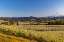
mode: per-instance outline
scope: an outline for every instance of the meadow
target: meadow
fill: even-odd
[[[0,25],[0,33],[7,34],[8,35],[12,35],[17,37],[21,37],[32,40],[37,40],[34,42],[38,41],[36,42],[64,42],[64,25]]]
[[[13,36],[0,33],[0,42],[36,42],[33,40],[31,40],[20,37],[17,37]]]

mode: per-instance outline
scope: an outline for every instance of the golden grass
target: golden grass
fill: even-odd
[[[35,42],[37,41],[27,39],[20,37],[18,37],[7,35],[0,33],[0,42]]]
[[[21,28],[19,28],[15,26],[0,26],[0,31],[1,33],[9,34],[10,35],[16,34],[13,36],[12,39],[14,36],[24,37],[29,39],[32,39],[32,40],[28,40],[28,41],[24,40],[24,41],[22,41],[24,39],[16,38],[11,40],[12,41],[12,40],[21,40],[17,42],[23,42],[26,41],[26,42],[31,42],[31,41],[34,42],[34,41],[32,41],[32,40],[34,40],[34,39],[37,40],[38,42],[64,42],[64,31],[61,31],[64,30],[64,27],[62,26],[61,27],[58,27],[60,31],[35,31],[35,30],[27,30],[27,29],[22,29],[22,27],[19,26]],[[46,30],[51,26],[47,26]],[[8,37],[8,36],[4,36],[8,38],[10,38],[10,36]],[[52,29],[53,27],[51,27]],[[5,39],[5,38],[2,38]],[[55,29],[56,29],[56,28]],[[62,29],[61,29],[62,28]],[[45,29],[44,29],[45,30]],[[61,29],[61,30],[60,29]],[[11,32],[12,32],[12,33]],[[14,42],[14,41],[13,41]],[[15,42],[16,42],[16,41]]]

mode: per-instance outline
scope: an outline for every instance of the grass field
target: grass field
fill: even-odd
[[[35,42],[37,41],[26,39],[21,37],[17,37],[13,36],[0,33],[0,42]]]
[[[7,35],[12,35],[17,37],[23,37],[24,38],[26,38],[29,41],[32,40],[34,42],[38,41],[38,42],[64,42],[64,28],[63,25],[58,25],[57,26],[55,25],[55,26],[52,25],[52,26],[51,25],[47,25],[47,26],[37,26],[36,24],[35,27],[37,26],[37,27],[39,27],[40,30],[40,27],[43,27],[41,29],[43,29],[42,31],[39,31],[39,30],[36,31],[36,30],[33,30],[31,26],[28,26],[28,28],[31,27],[30,29],[25,29],[27,26],[24,28],[22,26],[0,26],[0,32],[4,34],[7,34]],[[43,29],[44,27],[45,29]],[[33,27],[34,27],[32,24]],[[37,28],[34,28],[37,29]],[[33,40],[36,40],[36,41]],[[15,39],[17,39],[15,38]],[[46,28],[45,27],[46,27]],[[54,29],[55,28],[55,29]],[[29,40],[28,39],[29,39]],[[24,40],[25,41],[25,40]],[[19,41],[18,42],[19,42]]]
[[[13,28],[22,29],[29,30],[42,31],[64,31],[64,25],[10,25],[12,26],[8,25],[9,26],[5,25],[7,26],[0,26],[1,27],[8,28],[6,27]]]

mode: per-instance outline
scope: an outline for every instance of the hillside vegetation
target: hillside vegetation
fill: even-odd
[[[12,35],[17,37],[21,37],[33,40],[37,40],[39,42],[64,42],[64,31],[63,31],[59,29],[58,30],[60,31],[54,31],[50,30],[46,31],[47,30],[43,31],[39,31],[31,30],[23,29],[21,28],[23,27],[19,28],[15,26],[0,26],[0,32],[8,35]],[[50,27],[50,26],[49,25],[49,27]],[[60,27],[59,26],[59,28],[60,28]]]
[[[21,37],[17,37],[13,36],[0,33],[0,42],[36,42],[33,40],[29,40]]]

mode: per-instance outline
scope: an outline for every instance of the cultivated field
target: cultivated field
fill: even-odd
[[[0,32],[8,35],[11,35],[19,37],[23,37],[28,39],[35,40],[39,42],[64,42],[64,25],[17,25],[19,26],[15,25],[7,25],[9,26],[5,25],[3,26],[2,24],[0,27]]]
[[[64,25],[6,25],[1,27],[5,27],[8,28],[6,27],[13,28],[22,29],[29,30],[42,31],[64,31]]]

